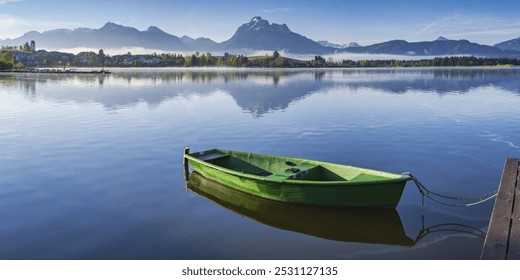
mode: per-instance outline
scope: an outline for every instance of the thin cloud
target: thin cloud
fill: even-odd
[[[287,8],[281,8],[269,9],[265,9],[261,10],[261,12],[266,13],[276,13],[291,12],[294,10],[291,8],[285,7]]]
[[[25,33],[29,31],[45,31],[53,29],[62,28],[76,28],[80,26],[80,23],[76,22],[60,20],[50,19],[35,19],[33,18],[29,19],[25,18],[17,17],[7,14],[0,14],[0,40],[8,38],[15,38],[21,36]]]
[[[68,26],[71,27],[78,26],[82,25],[78,22],[68,21],[63,20],[47,19],[35,19],[33,18],[29,19],[25,18],[17,17],[7,14],[0,14],[0,25],[3,25],[3,27],[28,27],[49,28],[64,28]]]
[[[452,15],[454,16],[445,17],[433,22],[424,24],[422,28],[417,31],[414,35],[430,35],[434,36],[445,35],[456,35],[460,36],[469,35],[507,35],[516,36],[520,31],[520,20],[516,19],[501,18],[497,18],[486,16],[470,16]]]
[[[21,36],[28,31],[27,29],[31,27],[24,22],[19,19],[9,16],[0,15],[0,40],[12,38],[15,38]]]
[[[1,5],[13,2],[21,2],[25,0],[0,0],[0,5]]]
[[[22,20],[13,16],[4,14],[0,14],[0,26],[7,27],[11,27],[25,25],[25,22]],[[1,1],[0,4],[2,4]]]

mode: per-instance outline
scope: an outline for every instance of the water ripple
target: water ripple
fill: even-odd
[[[489,131],[485,131],[484,137],[490,138],[491,140],[492,141],[500,143],[503,143],[512,148],[518,150],[520,150],[520,146],[517,145],[513,142],[509,140],[512,137],[508,136],[503,136],[495,134]]]

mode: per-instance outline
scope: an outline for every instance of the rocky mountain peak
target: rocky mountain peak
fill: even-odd
[[[159,28],[155,26],[151,26],[146,30],[149,32],[157,32],[164,33],[164,31]]]

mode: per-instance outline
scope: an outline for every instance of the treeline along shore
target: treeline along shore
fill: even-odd
[[[327,58],[317,55],[311,60],[299,60],[281,56],[277,51],[263,56],[248,56],[226,53],[218,57],[209,53],[196,53],[186,56],[174,53],[132,54],[115,55],[111,56],[104,53],[102,49],[97,52],[82,52],[74,54],[52,51],[9,48],[3,47],[0,52],[0,70],[40,68],[47,68],[54,67],[59,68],[82,67],[237,67],[266,68],[270,67],[279,68],[300,68],[309,67],[313,68],[328,67],[353,68],[382,67],[424,67],[501,66],[520,66],[520,59],[504,58],[490,58],[470,56],[461,56],[439,57],[429,59],[407,60],[397,60],[393,59],[383,60],[346,60],[336,61],[331,57]]]

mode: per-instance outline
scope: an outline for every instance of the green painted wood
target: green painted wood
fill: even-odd
[[[369,169],[312,160],[218,149],[214,149],[185,155],[193,169],[208,178],[241,191],[254,195],[269,199],[286,202],[328,206],[395,208],[400,200],[405,184],[411,178],[398,174]]]
[[[481,259],[506,259],[509,242],[511,221],[514,208],[515,196],[518,173],[518,159],[512,158],[508,158],[506,161],[500,184],[498,193],[493,210],[488,229],[481,256]]]

